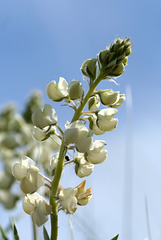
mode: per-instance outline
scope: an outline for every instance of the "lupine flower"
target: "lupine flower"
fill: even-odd
[[[76,195],[78,190],[76,189],[78,188],[68,188],[60,190],[59,194],[60,204],[62,206],[66,213],[72,214],[76,211],[77,207],[77,200]]]
[[[83,153],[78,153],[74,160],[75,164],[75,171],[77,175],[81,178],[88,176],[92,173],[94,169],[94,165],[87,161],[85,158]]]
[[[45,127],[42,129],[38,127],[34,126],[32,130],[32,135],[35,140],[39,141],[43,141],[47,139],[50,135],[48,131],[48,127]]]
[[[32,116],[32,120],[33,124],[41,129],[42,129],[47,126],[55,125],[57,122],[57,116],[56,112],[52,107],[51,105],[47,104],[46,105],[45,103],[43,111],[41,108],[36,109],[33,113]]]
[[[91,187],[85,190],[85,185],[86,181],[85,180],[75,188],[79,189],[78,190],[76,195],[78,203],[78,204],[82,206],[87,204],[90,200],[92,197],[92,189]]]
[[[86,159],[91,163],[94,164],[98,164],[104,162],[107,158],[107,154],[108,154],[107,150],[102,150],[102,149],[106,144],[106,142],[101,140],[97,140],[95,141],[94,141],[92,146],[89,151],[85,154]]]
[[[119,97],[118,101],[110,106],[110,107],[115,108],[119,108],[123,103],[126,99],[125,94],[120,94]]]
[[[59,80],[58,85],[56,85],[56,81],[52,81],[47,85],[46,90],[48,96],[51,100],[56,101],[61,101],[66,97],[68,96],[68,84],[64,78],[60,77]]]
[[[87,127],[83,126],[85,125],[79,120],[68,125],[67,129],[64,132],[64,143],[67,145],[71,144],[75,144],[76,149],[80,152],[87,152],[90,147],[92,143],[92,133]]]
[[[80,81],[73,80],[69,83],[68,88],[68,90],[69,96],[71,100],[75,100],[81,98],[84,94],[83,87]]]
[[[93,95],[95,96],[90,97],[90,99],[88,101],[87,106],[88,104],[88,109],[91,111],[93,111],[99,108],[100,104],[100,98],[98,94]]]
[[[95,135],[101,135],[105,133],[106,132],[102,130],[98,127],[97,122],[97,117],[95,113],[93,115],[92,113],[88,119],[90,124],[89,125],[90,129],[92,130]]]
[[[106,108],[108,109],[103,109],[98,112],[98,117],[97,124],[100,129],[104,131],[111,131],[115,129],[117,125],[118,121],[118,120],[116,117],[114,120],[113,116],[119,111],[117,109],[111,108]]]
[[[39,173],[39,169],[35,166],[35,164],[33,160],[27,157],[24,157],[21,161],[20,163],[15,163],[13,167],[12,172],[13,176],[19,181],[21,182],[20,186],[22,191],[25,193],[30,193],[34,192],[40,187],[44,185],[45,181],[44,177]]]
[[[52,208],[52,207],[42,196],[35,192],[36,193],[30,194],[26,194],[28,195],[24,197],[23,204],[23,208],[26,213],[32,216],[32,219],[34,223],[38,226],[40,226],[44,224],[48,219],[48,215],[51,214]]]
[[[119,91],[114,91],[110,89],[106,90],[108,89],[104,90],[100,90],[99,93],[100,98],[103,105],[108,105],[108,106],[116,103],[119,99]]]

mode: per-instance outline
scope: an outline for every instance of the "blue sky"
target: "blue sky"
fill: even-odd
[[[127,141],[127,133],[129,129],[125,104],[118,112],[119,123],[118,128],[105,136],[109,153],[108,161],[95,168],[95,172],[87,179],[88,185],[93,187],[94,196],[89,206],[78,210],[78,216],[89,218],[88,224],[96,231],[101,240],[112,237],[120,232],[120,240],[127,240],[124,234],[124,224],[130,222],[128,203],[130,197],[126,195],[127,210],[122,208],[125,187],[123,183],[124,175],[124,163],[126,158],[132,158],[133,162],[132,172],[133,176],[132,198],[133,206],[132,216],[133,222],[133,240],[144,240],[147,234],[144,197],[147,196],[149,211],[152,237],[157,240],[161,239],[161,218],[159,213],[161,209],[161,192],[160,188],[161,176],[160,150],[161,138],[161,110],[160,106],[161,100],[161,83],[160,79],[161,73],[160,48],[161,38],[160,24],[161,20],[161,2],[157,0],[134,0],[102,0],[98,1],[86,0],[78,1],[70,0],[48,1],[38,0],[0,0],[0,79],[1,83],[0,94],[0,107],[9,102],[13,101],[18,104],[20,112],[29,94],[33,89],[41,89],[44,94],[44,102],[52,104],[45,92],[46,85],[52,80],[57,80],[61,75],[69,82],[73,79],[80,80],[86,85],[82,78],[80,67],[83,61],[89,58],[94,57],[117,37],[131,37],[133,44],[133,52],[125,72],[118,80],[119,86],[103,81],[100,88],[111,88],[125,92],[128,85],[131,87],[133,100],[131,125],[132,154],[126,154],[131,146]],[[71,239],[68,229],[69,222],[67,218],[60,226],[60,230],[67,231],[66,239]],[[74,220],[76,239],[78,239],[78,234],[76,220]],[[131,186],[127,174],[126,179],[126,187]],[[54,108],[61,114],[61,110],[54,104]],[[60,115],[60,119],[64,123],[63,115]],[[67,112],[67,117],[70,118],[71,112]],[[69,170],[68,179],[73,169]],[[80,240],[85,238],[80,235]],[[60,239],[65,238],[60,234]]]

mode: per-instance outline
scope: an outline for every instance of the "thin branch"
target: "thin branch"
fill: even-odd
[[[56,126],[62,135],[63,135],[63,131],[59,126],[57,123]]]
[[[70,160],[70,161],[64,163],[64,166],[73,162],[74,162],[74,160]]]

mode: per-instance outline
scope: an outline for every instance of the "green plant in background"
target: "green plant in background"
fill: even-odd
[[[23,115],[30,128],[28,132],[29,136],[32,135],[35,140],[41,142],[42,146],[42,152],[41,163],[46,172],[42,174],[36,164],[33,152],[37,150],[33,146],[34,144],[30,137],[22,144],[29,149],[22,154],[21,161],[16,161],[12,169],[13,176],[20,182],[20,188],[26,195],[23,201],[23,208],[25,212],[31,216],[34,223],[38,226],[42,226],[48,219],[48,215],[50,215],[51,231],[49,235],[44,227],[44,239],[58,240],[58,212],[62,210],[69,214],[74,214],[78,207],[86,205],[92,197],[92,191],[91,187],[85,188],[86,180],[82,181],[79,185],[75,187],[63,188],[60,184],[61,175],[63,170],[67,164],[75,164],[75,174],[80,178],[87,177],[93,172],[95,165],[102,163],[107,159],[108,152],[105,148],[106,142],[102,140],[94,140],[92,135],[101,135],[108,131],[112,131],[117,127],[118,119],[114,117],[118,111],[118,109],[125,100],[125,95],[111,89],[96,89],[101,81],[115,81],[117,77],[121,76],[127,63],[128,57],[131,53],[131,45],[129,37],[124,39],[118,39],[107,48],[99,53],[96,58],[86,60],[81,67],[81,71],[86,78],[89,85],[89,89],[85,95],[81,81],[73,80],[68,84],[64,78],[60,78],[58,84],[53,80],[47,85],[46,90],[48,97],[55,102],[65,101],[67,106],[74,110],[74,114],[70,121],[67,121],[63,130],[58,124],[59,119],[56,112],[51,105],[45,104],[43,109],[39,106],[33,111],[29,103]],[[37,192],[38,188],[45,186],[46,199]],[[35,126],[32,129],[32,134],[29,133],[31,129],[31,125],[30,118]],[[69,159],[70,151],[73,153],[73,159]],[[57,152],[50,157],[51,153],[57,149]],[[12,149],[16,148],[16,142],[13,146]],[[112,239],[118,239],[118,235]],[[21,155],[16,155],[17,159]],[[83,110],[86,106],[88,109]],[[38,105],[38,101],[34,101]],[[99,108],[103,106],[103,110]]]

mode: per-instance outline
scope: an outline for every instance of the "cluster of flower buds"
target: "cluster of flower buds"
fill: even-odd
[[[111,77],[117,77],[121,75],[124,71],[124,67],[127,65],[128,57],[132,52],[131,47],[130,38],[120,39],[119,38],[114,42],[116,43],[111,44],[109,48],[100,52],[98,56],[98,61],[100,68],[101,73],[104,78]]]

